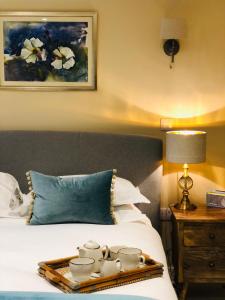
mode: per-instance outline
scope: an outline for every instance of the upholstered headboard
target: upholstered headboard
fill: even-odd
[[[154,227],[159,230],[160,189],[161,187],[161,172],[162,144],[161,140],[146,136],[124,135],[95,133],[75,132],[59,132],[37,131],[2,131],[0,134],[0,171],[9,173],[15,176],[19,182],[21,188],[24,192],[27,191],[27,186],[25,174],[28,170],[36,170],[51,175],[82,174],[86,174],[94,172],[113,168],[118,170],[118,176],[131,180],[134,184],[138,186],[143,194],[151,200],[151,205],[146,205],[142,204],[140,208],[148,215],[151,220]]]

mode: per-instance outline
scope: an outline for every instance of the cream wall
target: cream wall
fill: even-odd
[[[56,92],[0,91],[0,130],[14,129],[65,130],[76,130],[99,131],[144,134],[163,136],[159,129],[160,117],[183,118],[184,126],[206,129],[208,133],[207,163],[192,168],[195,185],[192,192],[192,197],[198,202],[204,201],[206,191],[215,187],[225,187],[225,38],[225,0],[96,0],[42,0],[38,1],[12,0],[8,1],[0,0],[0,10],[25,11],[72,11],[93,10],[98,12],[98,60],[97,65],[98,87],[97,91],[76,92]],[[175,59],[175,69],[169,69],[169,58],[163,54],[159,32],[161,19],[166,16],[186,18],[189,36],[181,42],[181,50]],[[181,168],[164,162],[164,173],[162,205],[166,206],[168,202],[176,201],[178,194],[176,183],[177,173]]]

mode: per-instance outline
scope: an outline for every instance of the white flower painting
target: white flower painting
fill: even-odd
[[[95,88],[94,61],[94,46],[93,33],[95,13],[88,16],[83,16],[83,13],[75,13],[74,20],[72,16],[66,18],[66,14],[61,17],[59,12],[55,14],[60,16],[50,17],[44,16],[42,21],[37,21],[37,16],[32,22],[32,17],[28,18],[20,16],[15,16],[12,21],[12,15],[8,21],[6,17],[2,18],[0,13],[0,25],[3,29],[2,42],[3,47],[2,51],[3,58],[0,63],[3,69],[2,73],[5,77],[0,80],[7,86],[54,87],[62,87],[87,88]]]

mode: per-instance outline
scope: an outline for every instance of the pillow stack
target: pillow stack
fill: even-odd
[[[116,170],[109,170],[88,175],[49,176],[35,171],[26,172],[30,191],[30,193],[26,195],[21,192],[18,182],[12,175],[0,172],[0,217],[20,218],[28,216],[27,223],[34,225],[66,223],[87,223],[111,225],[116,223],[116,218],[119,223],[121,218],[127,220],[128,211],[133,213],[132,220],[137,217],[134,213],[134,204],[139,203],[149,203],[150,201],[140,193],[139,188],[134,186],[129,180],[115,176]]]

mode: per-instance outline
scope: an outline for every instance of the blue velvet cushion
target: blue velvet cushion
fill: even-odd
[[[114,224],[114,222],[111,210],[111,189],[113,170],[109,170],[89,175],[74,177],[58,177],[45,175],[31,170],[27,175],[33,190],[34,197],[33,208],[28,223],[34,225],[48,224],[65,223],[84,223],[105,224],[107,225]]]

